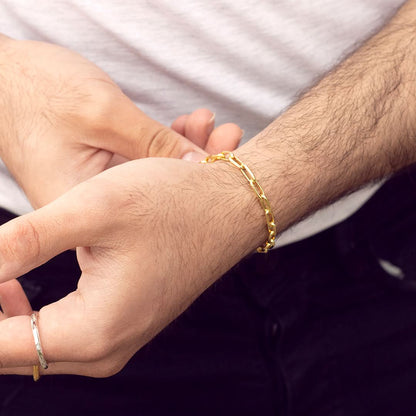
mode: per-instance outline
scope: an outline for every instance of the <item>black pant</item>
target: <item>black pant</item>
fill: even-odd
[[[191,416],[210,415],[371,416],[416,416],[416,188],[416,168],[405,172],[386,183],[367,204],[348,220],[307,240],[261,255],[256,254],[243,261],[201,296],[188,310],[134,357],[121,373],[108,379],[94,379],[72,376],[47,376],[35,384],[30,377],[4,376],[0,378],[0,415],[170,415]],[[35,309],[54,301],[75,288],[79,272],[73,252],[66,252],[21,279]],[[10,214],[1,212],[2,222],[11,218]]]

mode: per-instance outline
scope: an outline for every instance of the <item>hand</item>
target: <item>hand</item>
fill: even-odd
[[[234,151],[237,148],[244,133],[242,129],[237,125],[233,123],[226,123],[215,128],[215,115],[210,110],[202,108],[196,110],[190,114],[185,114],[180,116],[172,123],[171,128],[178,133],[185,137],[200,148],[209,154],[217,154],[224,150]],[[192,151],[183,155],[182,159],[187,160],[200,161],[207,155],[200,151],[196,152]],[[115,154],[112,158],[107,167],[112,167],[130,160],[119,155]]]
[[[232,151],[236,149],[243,135],[243,131],[240,127],[233,123],[229,123],[223,124],[214,129],[215,123],[215,114],[206,109],[199,109],[188,115],[186,114],[179,117],[172,123],[171,128],[191,141],[209,154],[216,154],[226,150]],[[195,160],[201,161],[199,155],[195,155]]]
[[[76,184],[104,170],[110,163],[114,164],[113,154],[129,159],[151,156],[180,157],[191,151],[202,153],[200,149],[182,136],[146,116],[123,93],[107,74],[83,57],[65,48],[42,42],[12,40],[0,35],[0,50],[2,111],[0,115],[0,156],[28,197],[34,207],[39,207],[54,199]],[[206,109],[202,118],[189,116],[186,132],[190,139],[201,144],[210,143],[209,137],[213,126],[206,119]],[[239,128],[234,125],[233,133]]]
[[[71,373],[97,377],[108,376],[120,370],[132,355],[181,312],[205,289],[234,264],[266,238],[263,214],[257,206],[253,194],[238,171],[224,163],[205,165],[172,159],[159,158],[131,161],[108,170],[78,185],[45,207],[11,221],[0,228],[1,281],[12,279],[39,265],[60,252],[77,245],[77,257],[82,271],[77,290],[59,301],[39,310],[39,328],[45,355],[51,366],[44,374]],[[5,314],[0,325],[2,373],[32,374],[31,365],[38,363],[28,316],[7,317],[17,314],[29,314],[31,309],[15,280],[1,286],[0,297]]]

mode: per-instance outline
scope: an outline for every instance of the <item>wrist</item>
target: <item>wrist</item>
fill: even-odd
[[[263,211],[268,235],[266,241],[255,250],[260,253],[266,253],[274,247],[276,238],[276,223],[270,203],[261,186],[250,168],[232,152],[228,151],[223,151],[218,154],[211,155],[205,158],[201,163],[208,164],[218,162],[226,163],[238,170],[247,182],[254,194],[257,198],[260,206]]]
[[[275,219],[278,235],[316,210],[335,200],[343,189],[334,185],[338,178],[332,176],[332,171],[321,166],[321,157],[313,158],[309,157],[303,146],[306,141],[301,130],[285,125],[285,121],[282,116],[271,125],[258,134],[235,152],[250,168],[254,173],[257,179],[270,203]]]
[[[258,198],[248,182],[239,169],[228,162],[222,161],[201,165],[203,183],[210,183],[207,200],[211,219],[207,223],[207,227],[212,228],[210,224],[216,222],[215,226],[219,226],[221,235],[214,239],[221,248],[221,256],[226,249],[228,254],[223,256],[225,260],[230,263],[225,265],[223,273],[248,254],[252,253],[267,240],[268,236],[264,212],[258,202]]]
[[[276,145],[277,141],[266,129],[234,152],[248,166],[255,176],[271,206],[271,209],[274,216],[278,235],[292,224],[300,219],[304,214],[301,210],[300,200],[294,200],[291,189],[292,186],[299,181],[305,183],[301,177],[302,169],[295,170],[293,165],[289,158],[283,158],[284,152]],[[257,201],[255,201],[257,205],[252,209],[256,208],[261,214],[262,210]],[[263,213],[262,220],[262,226],[266,229],[266,221]],[[257,198],[253,191],[253,199]]]

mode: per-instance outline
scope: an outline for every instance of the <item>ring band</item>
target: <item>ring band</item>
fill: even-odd
[[[37,354],[38,356],[39,362],[42,368],[46,370],[48,366],[47,362],[43,354],[38,328],[37,323],[37,318],[35,313],[34,312],[31,316],[31,326],[34,340]],[[34,380],[36,375],[38,380],[39,376],[39,368],[36,364],[36,366],[33,366],[33,376]],[[36,369],[34,368],[37,367]]]
[[[33,379],[35,382],[39,380],[40,378],[39,366],[38,365],[34,365],[33,368]]]

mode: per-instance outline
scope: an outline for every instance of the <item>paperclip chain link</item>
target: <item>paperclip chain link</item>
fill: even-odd
[[[259,199],[260,204],[265,214],[268,233],[268,239],[263,245],[257,248],[257,252],[262,253],[267,253],[270,249],[274,247],[277,235],[275,220],[270,204],[262,188],[252,172],[247,165],[243,163],[240,159],[231,152],[227,151],[224,151],[216,155],[210,155],[200,163],[212,163],[220,160],[228,162],[238,168],[249,183]]]

